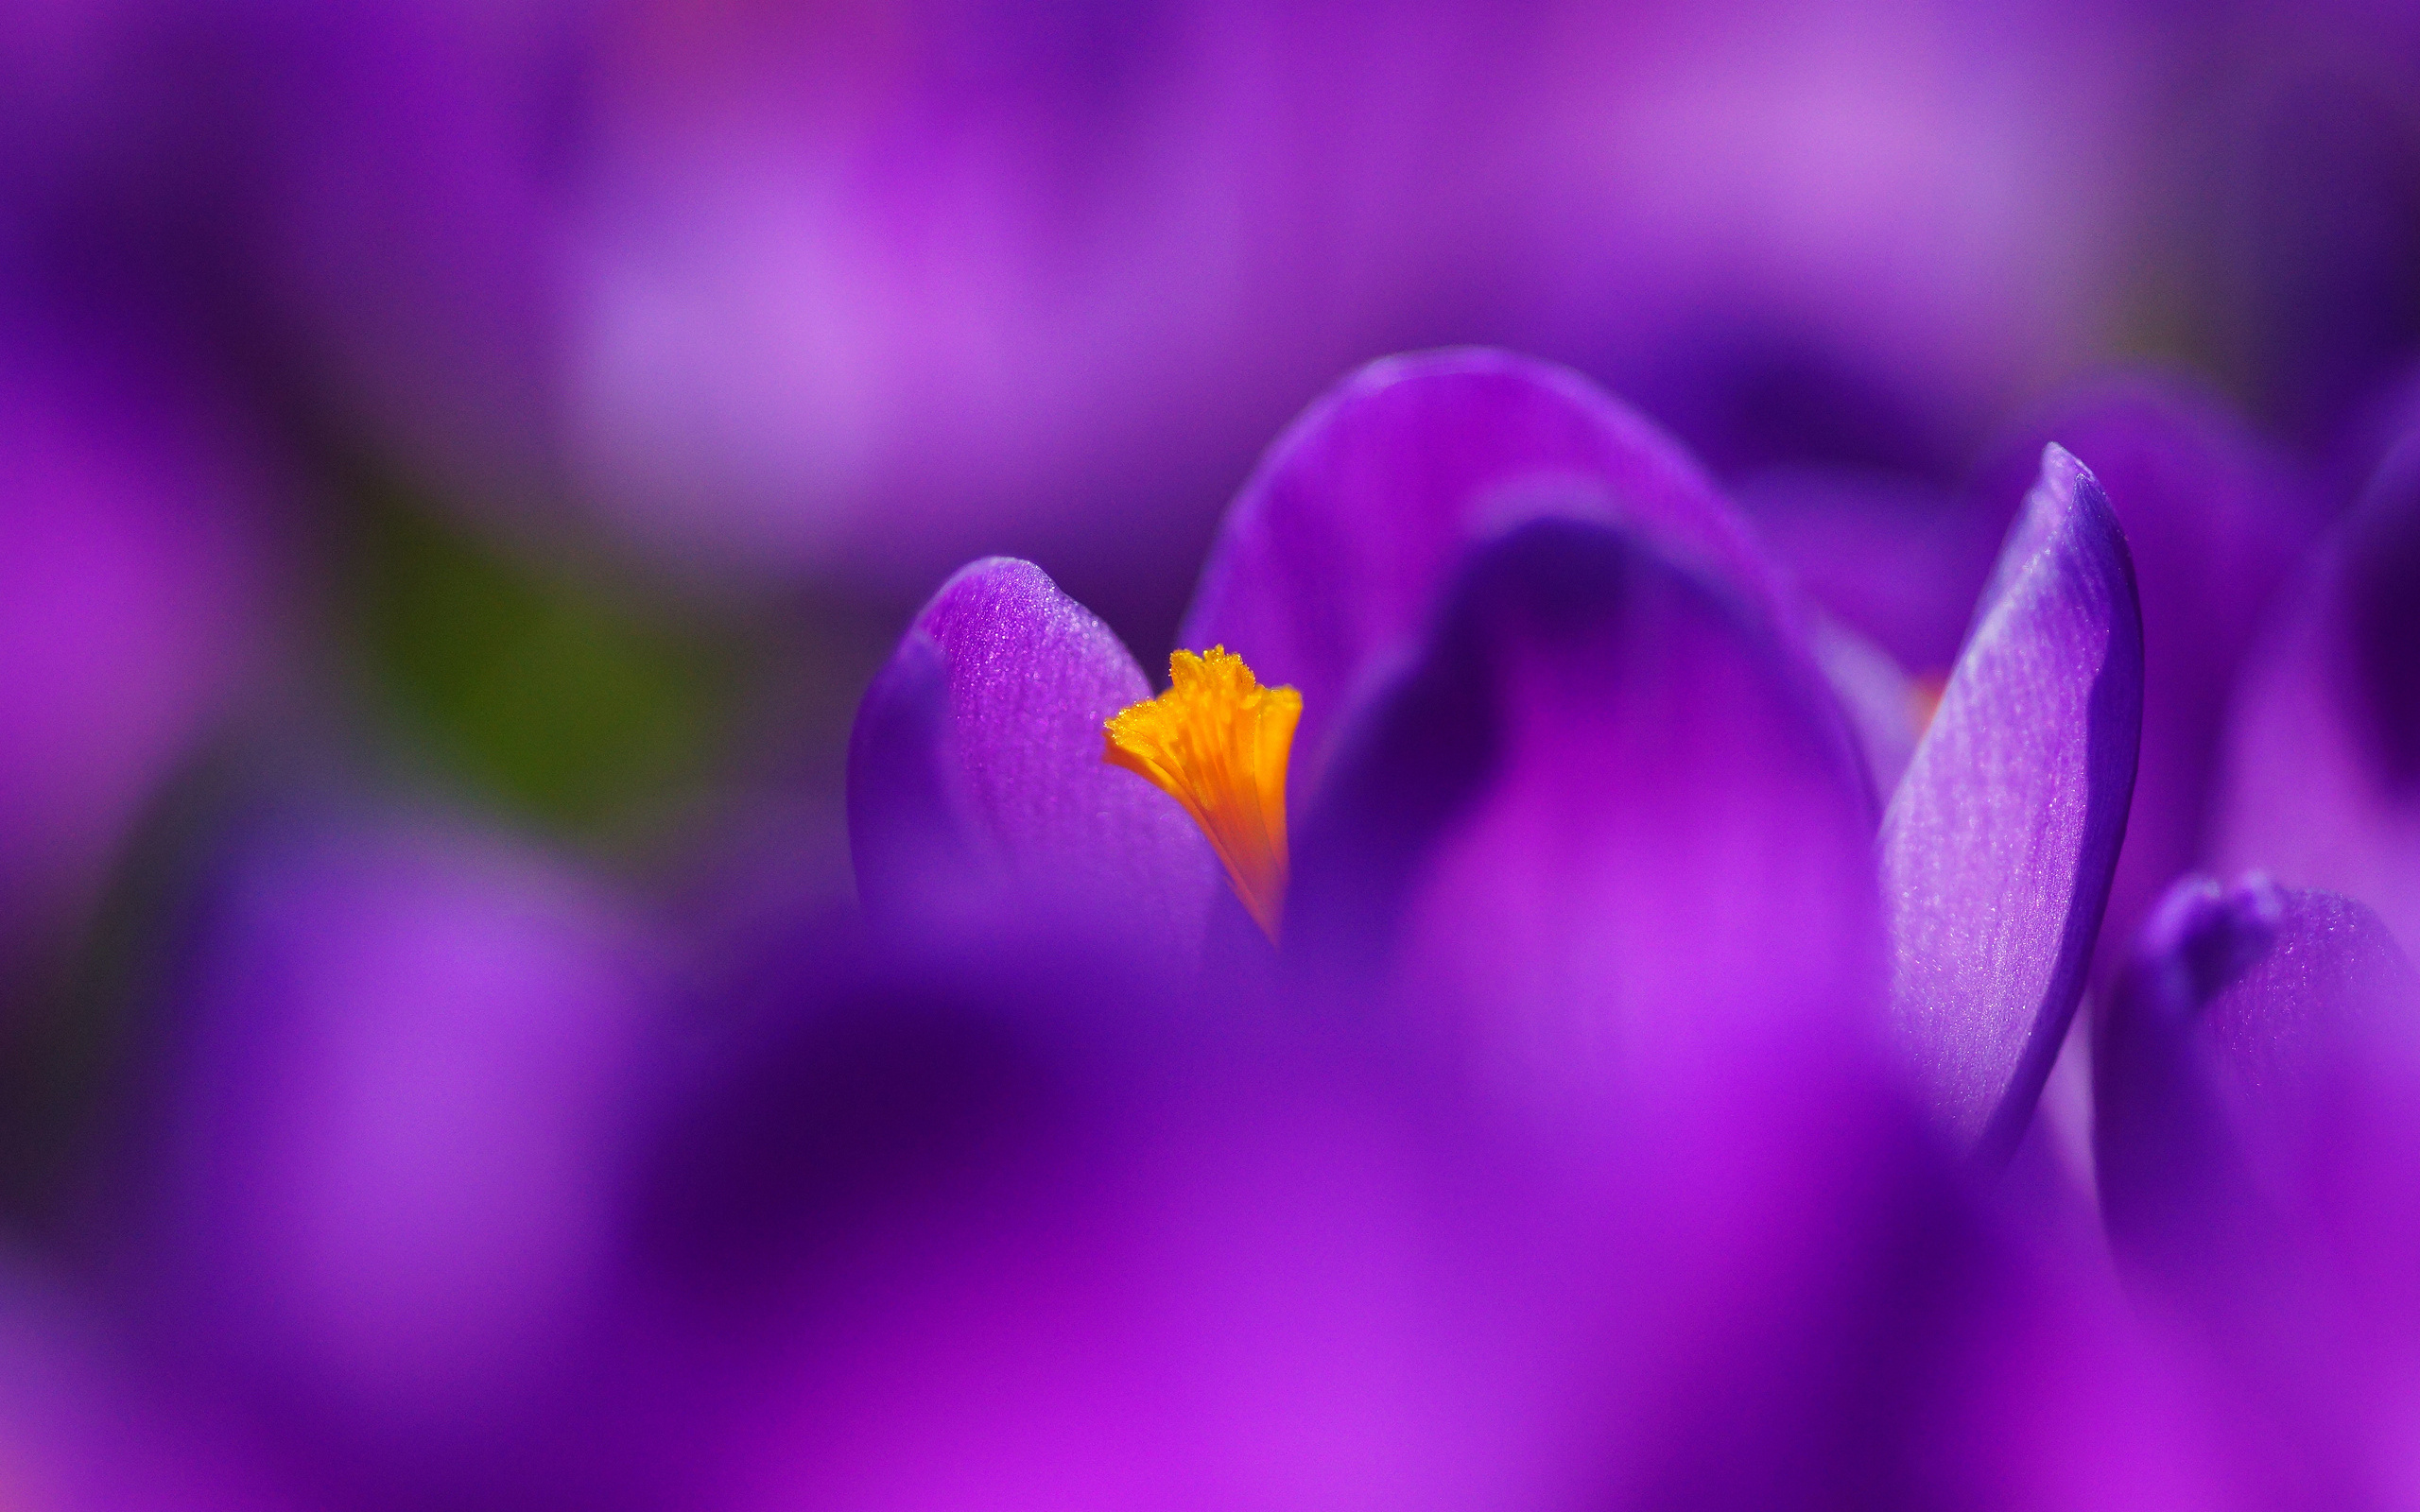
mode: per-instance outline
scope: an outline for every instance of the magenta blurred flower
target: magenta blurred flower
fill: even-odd
[[[1154,985],[1060,942],[959,965],[831,971],[775,1025],[734,1036],[684,1098],[642,1192],[642,1297],[653,1346],[627,1374],[654,1439],[660,1503],[708,1507],[1306,1506],[2227,1505],[2189,1399],[2133,1333],[2106,1292],[2043,1258],[1961,1189],[1965,1164],[1942,1159],[1882,1088],[1836,1057],[1734,1043],[1666,1095],[1639,1097],[1582,1168],[1416,1054],[1381,1020],[1292,1002],[1272,1014],[1199,982]]]

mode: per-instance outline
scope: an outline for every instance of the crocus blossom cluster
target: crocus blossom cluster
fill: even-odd
[[[70,1393],[26,1473],[57,1486],[173,1484],[229,1506],[2263,1506],[2409,1499],[2412,1115],[2420,1014],[2394,918],[2279,848],[2263,874],[2198,875],[2260,810],[2337,792],[2259,782],[2269,666],[2374,622],[2351,605],[2403,505],[2394,469],[2300,568],[2238,559],[2240,540],[2311,539],[2304,497],[2210,405],[2140,384],[2081,394],[2035,438],[1965,629],[1936,682],[1864,632],[1853,567],[1769,539],[1654,423],[1564,369],[1467,349],[1382,361],[1347,379],[1274,443],[1215,541],[1164,692],[1108,627],[1028,562],[980,560],[937,592],[866,692],[850,743],[849,813],[864,933],[812,931],[738,954],[536,847],[349,792],[261,794],[191,886],[157,983],[147,1085],[101,1201],[113,1309],[188,1392],[115,1406],[114,1343],[41,1332],[0,1345],[126,1417],[153,1460],[112,1464]],[[2335,723],[2300,722],[2392,803],[2394,660],[2332,654]],[[2125,936],[2102,938],[2144,815],[2182,862]],[[2231,542],[2169,525],[2213,496],[2246,531]],[[2152,694],[2163,671],[2245,696]]]
[[[2357,1349],[2362,1393],[2392,1401],[2407,1357],[2301,1311],[2350,1309],[2390,1277],[2400,1207],[2337,1188],[2394,1160],[2402,1040],[2418,1027],[2407,965],[2373,914],[2343,897],[2187,878],[2158,905],[2091,1035],[2091,1139],[2042,1103],[2089,982],[2146,743],[2144,605],[2120,517],[2083,456],[2048,444],[1937,696],[1918,696],[1884,655],[1811,606],[1685,454],[1632,411],[1563,370],[1482,350],[1367,367],[1281,437],[1228,517],[1180,638],[1301,695],[1286,801],[1293,851],[1281,930],[1246,925],[1188,810],[1101,754],[1103,733],[1197,695],[1150,695],[1129,651],[1028,562],[982,560],[943,587],[865,699],[852,747],[852,827],[865,907],[895,945],[1116,960],[1131,1014],[1276,1022],[1431,1108],[1432,1134],[1522,1201],[1483,1218],[1505,1293],[1552,1299],[1487,1357],[1486,1391],[1555,1400],[1560,1425],[1485,1471],[1549,1466],[1522,1494],[1660,1504],[1955,1504],[1985,1486],[2022,1504],[2261,1503],[2321,1472],[2360,1496],[2387,1493],[2396,1418],[2338,1421],[2330,1363]],[[2076,433],[2184,433],[2183,467],[2213,446],[2164,402],[2119,394]],[[2059,1215],[2089,1211],[2095,1163],[2119,1271]],[[981,1410],[910,1390],[900,1421]],[[1150,1486],[1179,1460],[1125,1465]]]

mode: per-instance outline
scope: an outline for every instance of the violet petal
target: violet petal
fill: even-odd
[[[1356,712],[1326,779],[1300,824],[1288,946],[1329,981],[1389,983],[1419,1017],[1471,1045],[1483,1067],[1542,1088],[1552,1102],[1695,1047],[1791,1015],[1818,1015],[1836,1037],[1879,995],[1879,937],[1863,797],[1831,755],[1832,705],[1747,609],[1629,529],[1564,518],[1521,524],[1469,558],[1418,657]]]
[[[202,882],[161,1004],[163,1090],[134,1137],[129,1186],[155,1216],[123,1228],[124,1262],[173,1342],[281,1411],[319,1421],[355,1472],[389,1489],[402,1477],[422,1503],[457,1504],[461,1485],[497,1472],[493,1445],[513,1443],[511,1478],[561,1482],[568,1469],[541,1452],[573,1390],[562,1372],[587,1347],[610,1289],[616,1237],[614,1160],[670,979],[653,922],[556,857],[448,821],[337,812],[278,817],[235,846]]]
[[[1885,816],[1880,840],[1882,884],[1893,948],[1893,1018],[1926,1100],[1956,1140],[1991,1159],[2005,1157],[2021,1134],[2080,998],[2119,848],[2134,782],[2141,718],[2141,627],[2132,567],[2122,535],[2097,481],[2073,456],[2053,444],[2044,455],[2042,477],[2009,539],[1937,713]]]
[[[2096,982],[2107,983],[2150,910],[2175,877],[2203,861],[2220,740],[2230,693],[2261,617],[2324,523],[2316,496],[2291,467],[2217,398],[2174,379],[2136,375],[2094,386],[2066,398],[1984,468],[1970,495],[1971,513],[2007,519],[2037,475],[2042,445],[2053,439],[2089,460],[2126,535],[2140,596],[2146,667],[2139,770],[2103,929]]]
[[[2198,875],[2180,882],[2155,913],[2096,1035],[2096,1146],[2104,1211],[2115,1249],[2135,1280],[2202,1326],[2304,1453],[2342,1464],[2402,1462],[2411,1436],[2406,1384],[2420,1367],[2420,1282],[2411,1264],[2420,1216],[2409,1177],[2420,1143],[2420,992],[2410,966],[2375,913],[2333,893],[2281,889],[2256,876],[2230,890]]]
[[[868,916],[879,927],[932,927],[947,915],[1002,925],[1083,919],[1087,931],[1131,940],[1141,950],[1198,954],[1218,875],[1209,845],[1177,803],[1138,776],[1104,764],[1105,721],[1152,693],[1143,674],[1115,635],[1028,562],[993,558],[963,568],[933,597],[868,694],[852,734],[849,798],[853,854]]]
[[[1686,454],[1656,426],[1568,369],[1499,352],[1463,349],[1381,360],[1359,370],[1308,410],[1272,448],[1227,517],[1179,638],[1188,647],[1222,644],[1246,658],[1265,682],[1291,683],[1305,694],[1293,792],[1309,791],[1340,712],[1374,663],[1414,638],[1469,543],[1544,505],[1629,525],[1712,570],[1760,609],[1780,603],[1773,573],[1731,508]]]

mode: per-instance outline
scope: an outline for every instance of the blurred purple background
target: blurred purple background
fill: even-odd
[[[850,715],[916,605],[971,558],[1029,558],[1154,666],[1170,646],[1219,514],[1287,422],[1346,371],[1389,352],[1484,343],[1568,363],[1668,427],[1708,466],[1808,595],[1921,679],[1944,674],[2045,438],[2100,471],[2139,558],[2152,677],[2144,782],[2107,929],[2127,939],[2174,874],[2207,860],[2220,726],[2261,614],[2410,424],[2420,366],[2420,8],[2408,4],[1467,3],[742,0],[0,0],[0,1500],[31,1506],[777,1505],[802,1454],[871,1503],[933,1456],[879,1393],[982,1421],[985,1472],[1063,1505],[1132,1504],[1214,1464],[1236,1504],[1486,1504],[1486,1486],[1653,1486],[1682,1469],[1604,1445],[1522,1393],[1543,1379],[1641,1395],[1526,1308],[1606,1322],[1608,1273],[1686,1308],[1691,1252],[1582,1254],[1519,1229],[1519,1193],[1474,1192],[1426,1116],[1279,1055],[1240,1134],[1172,1060],[1260,1053],[1069,1029],[1102,1006],[1032,973],[1033,1007],[967,1009],[964,983],[901,985],[860,958],[840,792]],[[2158,1373],[2077,1321],[2107,1300],[1960,1259],[1979,1220],[1886,1128],[1785,1152],[1786,1130],[1825,1125],[1820,1088],[1743,1150],[1738,1204],[1832,1181],[1849,1218],[1775,1230],[1778,1274],[1813,1274],[1939,1210],[1919,1271],[1975,1301],[1961,1316],[2033,1413],[2064,1380]],[[1352,1422],[1289,1439],[1225,1338],[1325,1331],[1305,1395],[1433,1431],[1407,1482],[1358,1476]],[[1196,1275],[1277,1263],[1340,1207],[1361,1246],[1281,1303]],[[1111,1431],[1136,1400],[1133,1460],[1060,1486],[1028,1444]],[[1419,1206],[1441,1189],[1505,1221],[1479,1253]],[[1057,1358],[999,1411],[986,1355]],[[1097,1374],[1029,1345],[1064,1333],[1117,1358]],[[1200,1400],[1168,1398],[1161,1359],[1192,1361]],[[1235,1185],[1275,1167],[1296,1177],[1264,1205]]]

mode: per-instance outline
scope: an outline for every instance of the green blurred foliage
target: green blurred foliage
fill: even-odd
[[[707,780],[736,728],[736,705],[750,680],[749,638],[738,628],[568,562],[542,564],[506,552],[395,496],[375,497],[364,507],[346,605],[374,683],[406,725],[406,736],[475,794],[559,833],[614,838],[648,826]]]

